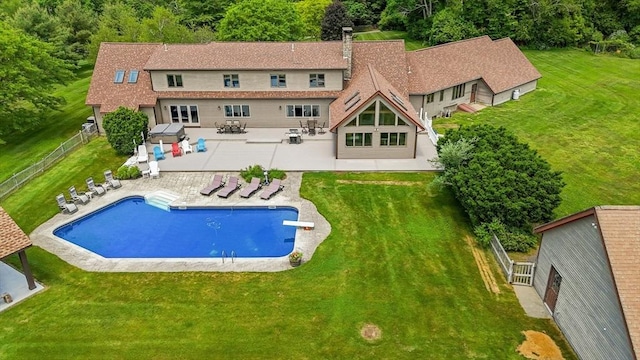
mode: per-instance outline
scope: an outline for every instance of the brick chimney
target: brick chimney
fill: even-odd
[[[347,61],[347,68],[344,73],[344,80],[350,80],[352,73],[352,45],[353,29],[350,27],[343,27],[342,30],[343,52],[343,56]]]

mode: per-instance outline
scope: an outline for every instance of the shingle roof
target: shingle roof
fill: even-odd
[[[28,247],[32,245],[31,241],[28,237],[3,208],[0,207],[0,259],[4,258]]]
[[[389,40],[385,41],[377,41],[353,42],[353,50],[352,63],[354,77],[359,73],[368,72],[368,66],[371,65],[396,89],[398,93],[404,96],[408,96],[408,81],[406,52],[403,40]]]
[[[428,94],[470,81],[482,78],[494,93],[498,93],[540,78],[541,75],[511,40],[507,38],[493,41],[487,36],[474,38],[436,46],[407,53],[410,74],[409,81],[409,93],[414,94]]]
[[[100,113],[112,112],[121,106],[136,110],[141,106],[146,106],[150,107],[156,105],[156,95],[152,88],[149,73],[142,69],[151,55],[162,44],[152,43],[101,43],[86,101],[86,105],[100,106]],[[117,70],[125,70],[123,82],[118,84],[114,83],[115,74]],[[131,70],[139,70],[137,82],[132,84],[127,82]]]
[[[343,58],[342,47],[342,42],[334,41],[332,42],[215,42],[204,44],[173,44],[162,46],[156,49],[145,66],[145,70],[257,70],[280,69],[284,70],[297,69],[347,69],[347,61]]]
[[[616,288],[635,354],[640,354],[640,285],[640,268],[637,263],[640,258],[640,206],[597,206],[540,226],[534,229],[535,233],[543,232],[590,215],[595,215],[602,237],[608,258]]]
[[[330,129],[331,131],[347,120],[362,108],[369,105],[372,99],[378,96],[382,97],[398,111],[418,127],[418,129],[425,130],[419,121],[415,110],[407,98],[379,73],[372,65],[368,65],[366,71],[359,71],[356,77],[351,80],[348,87],[339,98],[330,104]],[[356,98],[360,98],[357,106],[349,106]],[[394,95],[400,100],[393,100]]]

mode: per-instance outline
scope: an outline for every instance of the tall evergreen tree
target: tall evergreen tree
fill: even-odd
[[[322,21],[321,28],[321,40],[325,41],[336,40],[340,40],[342,37],[342,28],[346,26],[353,26],[353,23],[348,16],[347,11],[343,4],[339,1],[335,1],[326,8],[325,15]]]

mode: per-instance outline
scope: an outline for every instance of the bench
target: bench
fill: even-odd
[[[293,221],[289,220],[283,220],[283,225],[286,226],[290,226],[301,227],[308,230],[309,229],[313,229],[316,225],[312,222]]]

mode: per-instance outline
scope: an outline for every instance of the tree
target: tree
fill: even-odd
[[[346,8],[344,6],[341,2],[336,0],[326,8],[325,14],[321,26],[321,38],[323,41],[340,40],[342,39],[342,27],[349,27],[353,26],[353,22],[349,19]]]
[[[89,47],[89,60],[94,62],[97,56],[101,42],[137,42],[141,40],[142,34],[142,25],[137,17],[134,16],[134,10],[130,6],[120,3],[110,4],[105,5],[103,12],[100,18],[98,30],[91,36],[91,41]]]
[[[232,0],[180,0],[179,4],[180,4],[184,11],[184,21],[190,28],[194,29],[198,27],[203,27],[215,29],[221,20],[223,18],[227,8],[235,1]]]
[[[464,20],[462,12],[459,8],[453,7],[448,7],[433,16],[432,21],[430,41],[433,45],[457,41],[477,36],[477,31],[472,24]]]
[[[298,13],[301,19],[303,26],[303,34],[305,38],[320,39],[321,31],[321,23],[325,13],[325,9],[331,4],[331,0],[302,0],[295,4]]]
[[[133,153],[137,146],[141,141],[141,132],[146,137],[148,126],[148,117],[144,113],[135,111],[124,107],[119,107],[116,111],[106,114],[103,119],[103,126],[108,141],[118,154],[129,155]]]
[[[180,24],[177,16],[167,9],[163,7],[156,7],[154,10],[151,18],[142,20],[142,33],[141,40],[148,42],[178,43],[193,42],[193,33],[185,26]]]
[[[37,126],[43,119],[45,114],[63,104],[63,99],[52,94],[56,85],[65,83],[74,76],[68,64],[52,55],[55,51],[52,45],[43,42],[32,37],[0,20],[0,83],[4,84],[0,88],[0,144],[5,136],[11,134],[24,132]]]
[[[77,55],[78,58],[84,59],[88,56],[89,50],[90,39],[93,32],[96,28],[97,24],[94,13],[89,9],[82,6],[80,0],[66,0],[56,8],[56,17],[65,20],[61,21],[69,28],[69,35],[67,38],[66,44],[71,52]]]
[[[219,40],[228,41],[289,41],[301,39],[303,26],[299,16],[293,4],[286,0],[242,0],[237,3],[229,7],[224,17],[219,23],[217,35]]]
[[[530,231],[532,224],[547,222],[553,219],[553,210],[561,203],[560,192],[564,185],[560,172],[552,171],[548,162],[526,144],[519,142],[517,138],[503,127],[497,128],[487,125],[478,125],[446,131],[446,136],[437,145],[438,154],[444,155],[438,160],[444,169],[442,182],[450,187],[468,215],[473,225],[477,226],[497,220],[513,231]]]

